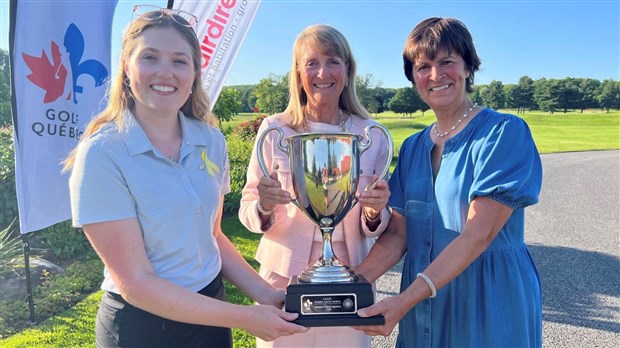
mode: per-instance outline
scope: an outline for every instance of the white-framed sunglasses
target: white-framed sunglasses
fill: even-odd
[[[134,5],[132,13],[132,22],[133,20],[133,16],[136,15],[141,18],[151,20],[155,20],[161,18],[165,15],[169,16],[177,23],[187,27],[193,27],[198,21],[198,17],[193,14],[183,10],[163,8],[159,6],[155,5],[143,4],[138,5]],[[180,18],[184,20],[184,21],[178,19]]]

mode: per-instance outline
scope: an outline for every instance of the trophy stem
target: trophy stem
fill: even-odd
[[[334,263],[337,263],[337,266],[343,264],[336,257],[334,253],[331,239],[334,227],[327,227],[325,228],[321,228],[322,238],[322,253],[317,263],[321,262],[321,265],[326,266],[334,266]]]
[[[347,265],[336,257],[333,250],[331,239],[334,228],[331,226],[321,226],[322,240],[322,253],[315,263],[311,266],[308,266],[298,277],[298,281],[308,283],[325,283],[348,282],[353,282],[357,281],[358,277]]]

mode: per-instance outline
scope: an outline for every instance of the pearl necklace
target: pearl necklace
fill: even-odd
[[[468,117],[469,113],[475,108],[478,106],[475,102],[472,107],[470,107],[467,111],[457,122],[450,130],[440,133],[438,130],[437,126],[437,122],[434,123],[433,128],[434,132],[436,136],[441,138],[446,136],[456,129],[461,122]]]
[[[344,122],[344,118],[343,113],[341,109],[339,109],[339,115],[338,113],[339,119],[339,127],[342,132],[346,132],[346,130]],[[310,133],[311,131],[308,125],[307,118],[308,117],[304,117],[304,130],[306,133]]]

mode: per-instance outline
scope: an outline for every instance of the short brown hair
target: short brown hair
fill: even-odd
[[[464,61],[470,76],[466,79],[466,91],[469,93],[473,92],[474,73],[479,70],[481,62],[478,56],[470,33],[465,25],[460,21],[454,18],[431,17],[422,21],[416,25],[407,38],[403,51],[404,72],[407,78],[415,87],[415,82],[413,76],[413,68],[416,60],[423,54],[430,59],[434,59],[438,51],[445,49],[450,53],[456,53],[460,55]]]

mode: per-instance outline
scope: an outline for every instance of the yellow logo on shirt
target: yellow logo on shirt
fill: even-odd
[[[201,153],[201,157],[204,163],[205,164],[201,165],[201,169],[207,168],[208,173],[212,176],[214,175],[214,171],[218,173],[220,172],[220,168],[213,162],[209,159],[206,153],[206,150],[203,149]]]

